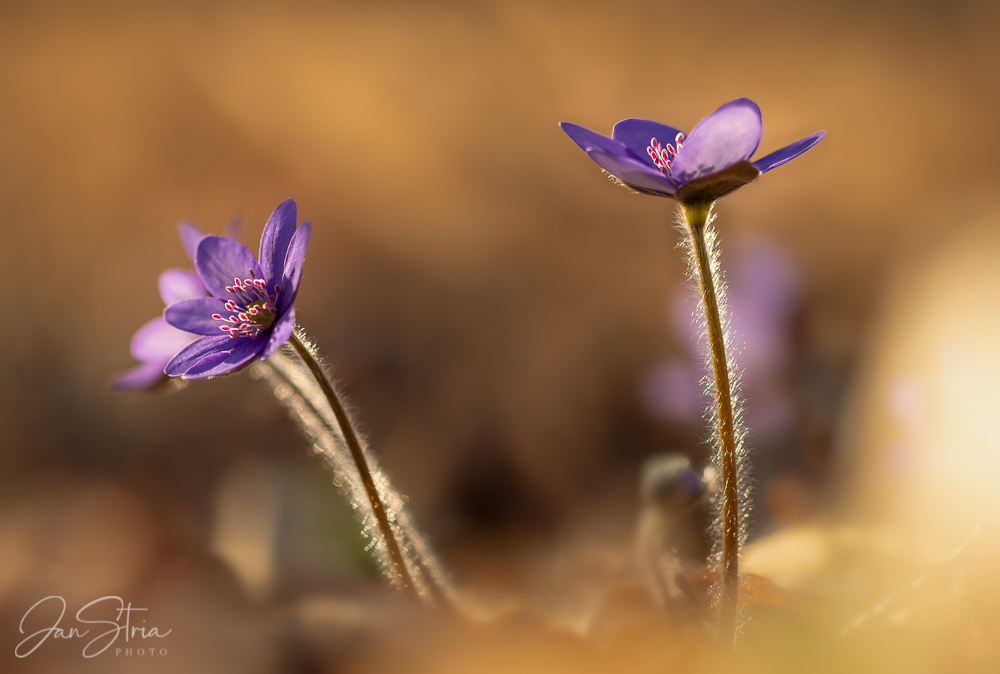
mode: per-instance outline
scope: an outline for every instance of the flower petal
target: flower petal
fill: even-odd
[[[259,355],[263,359],[268,357],[290,338],[295,322],[295,311],[293,306],[274,324],[266,345]]]
[[[194,264],[194,255],[198,244],[205,236],[204,232],[192,223],[185,221],[181,221],[178,225],[179,235],[182,247],[189,260]]]
[[[157,363],[161,369],[170,357],[196,338],[193,334],[179,330],[170,325],[160,316],[145,322],[134,334],[130,343],[130,353],[135,360],[146,363]]]
[[[285,261],[285,265],[282,277],[282,290],[278,302],[279,313],[289,306],[296,296],[302,270],[306,248],[311,230],[310,222],[303,222],[296,231],[289,246]]]
[[[672,196],[677,188],[671,180],[657,169],[651,168],[637,159],[626,157],[609,155],[596,150],[586,151],[589,157],[604,169],[628,185],[666,196]]]
[[[614,126],[612,137],[625,145],[642,160],[652,167],[656,168],[647,151],[651,144],[650,142],[654,137],[663,146],[670,144],[676,148],[676,138],[678,134],[682,133],[679,129],[650,120],[630,118],[619,122]]]
[[[559,126],[575,143],[585,151],[597,150],[607,155],[637,158],[624,144],[607,136],[598,133],[581,126],[567,122],[560,122]]]
[[[280,280],[285,266],[285,257],[290,242],[296,230],[297,207],[293,199],[285,199],[273,212],[269,218],[261,236],[259,258],[261,267],[265,274],[264,278],[270,286]]]
[[[168,323],[176,328],[195,334],[217,336],[225,333],[221,330],[222,322],[212,318],[213,314],[221,315],[227,318],[233,313],[225,309],[225,304],[223,300],[211,297],[204,297],[178,302],[167,307],[164,312],[164,318]]]
[[[224,335],[200,337],[182,349],[171,358],[164,368],[164,373],[170,376],[180,376],[197,365],[204,359],[215,354],[223,354],[233,347],[231,343],[238,340]]]
[[[756,149],[762,133],[762,125],[759,107],[751,99],[741,98],[727,103],[705,118],[697,125],[685,141],[684,145],[672,165],[672,173],[675,180],[680,184],[720,171],[740,161],[748,159]]]
[[[165,305],[169,305],[184,300],[207,296],[207,291],[197,274],[191,271],[177,268],[171,268],[162,272],[158,280],[159,293]]]
[[[167,377],[163,372],[162,364],[144,363],[113,375],[111,379],[111,388],[118,390],[143,390],[151,387]]]
[[[763,173],[768,171],[787,162],[805,152],[821,140],[825,135],[826,131],[822,130],[793,143],[767,155],[764,157],[753,162],[754,166]]]
[[[258,355],[267,342],[264,338],[227,338],[231,343],[231,348],[223,352],[218,352],[203,359],[184,373],[183,379],[200,379],[229,373],[238,369]]]
[[[202,281],[209,292],[217,298],[229,298],[226,287],[231,286],[236,278],[244,279],[249,275],[255,278],[263,278],[263,274],[251,251],[241,244],[230,239],[217,236],[206,236],[198,245],[195,256],[195,264]]]

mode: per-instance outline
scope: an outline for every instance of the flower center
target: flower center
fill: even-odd
[[[678,132],[674,140],[674,145],[668,143],[664,148],[657,139],[653,136],[647,149],[647,153],[660,171],[673,180],[671,169],[672,167],[672,161],[684,144],[685,136],[682,132]]]
[[[251,270],[251,278],[241,279],[235,277],[233,285],[226,287],[226,292],[234,296],[226,302],[225,308],[231,315],[213,314],[212,318],[222,323],[219,327],[231,337],[256,337],[274,323],[276,316],[276,300],[280,286],[274,285],[274,295],[267,294],[266,283],[263,279],[253,278]]]

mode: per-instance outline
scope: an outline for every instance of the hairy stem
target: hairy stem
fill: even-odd
[[[682,205],[682,214],[691,245],[692,265],[697,276],[705,315],[709,351],[713,373],[720,470],[722,487],[722,574],[720,593],[720,612],[719,637],[729,643],[735,642],[738,586],[738,560],[740,533],[739,496],[737,470],[737,447],[730,379],[715,276],[705,236],[710,219],[711,203]]]
[[[343,437],[360,476],[373,513],[389,554],[391,565],[395,572],[400,586],[407,593],[416,594],[416,589],[408,571],[402,551],[398,543],[382,502],[362,449],[361,443],[348,415],[326,374],[309,347],[305,344],[297,333],[293,332],[289,341],[302,360],[306,364],[326,398],[335,416]]]

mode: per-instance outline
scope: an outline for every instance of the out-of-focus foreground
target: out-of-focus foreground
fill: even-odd
[[[1000,278],[999,117],[1000,11],[994,3],[608,3],[499,0],[467,3],[5,3],[0,12],[0,246],[6,317],[0,364],[0,663],[16,672],[656,671],[678,667],[759,671],[975,671],[1000,664],[1000,584],[993,571],[1000,556],[1000,437],[996,429]],[[565,119],[605,132],[621,117],[649,117],[687,129],[716,106],[741,95],[756,99],[764,113],[763,153],[824,127],[830,132],[818,147],[721,202],[718,222],[737,332],[755,487],[745,650],[729,663],[698,640],[676,640],[643,587],[635,556],[641,468],[648,459],[669,451],[706,463],[700,359],[671,202],[616,190],[555,125]],[[155,288],[160,269],[185,265],[174,225],[182,217],[216,233],[235,212],[244,217],[243,240],[253,249],[269,210],[290,195],[314,227],[297,307],[299,320],[319,344],[412,514],[485,619],[471,628],[408,605],[383,587],[338,489],[266,388],[245,374],[194,384],[174,396],[112,393],[107,378],[127,366],[130,333],[162,309]],[[170,635],[118,643],[95,659],[82,657],[87,638],[51,639],[26,658],[15,657],[29,607],[49,595],[66,599],[65,628],[81,605],[111,595],[148,610],[131,616]],[[698,512],[673,531],[671,543],[694,568],[705,558],[707,514]],[[26,623],[38,626],[59,614],[50,602]]]

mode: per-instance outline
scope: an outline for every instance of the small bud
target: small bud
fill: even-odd
[[[647,461],[642,472],[640,491],[644,503],[670,513],[678,513],[686,510],[699,502],[707,492],[707,484],[702,475],[692,468],[688,459],[680,454],[670,453],[654,457]]]

